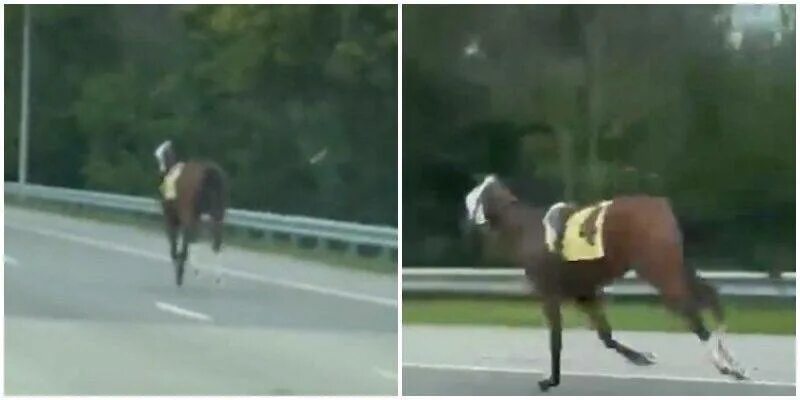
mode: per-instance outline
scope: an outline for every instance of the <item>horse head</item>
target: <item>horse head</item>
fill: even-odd
[[[166,140],[157,147],[154,153],[155,158],[157,159],[159,165],[159,169],[162,174],[166,173],[172,166],[176,164],[177,160],[172,144],[171,140]]]
[[[507,205],[517,201],[517,198],[493,173],[485,177],[480,184],[475,187],[466,195],[465,200],[467,219],[472,225],[483,225],[488,222],[491,224],[492,220],[498,216],[498,211]]]

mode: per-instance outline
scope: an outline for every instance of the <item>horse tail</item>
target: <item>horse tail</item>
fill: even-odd
[[[716,288],[698,274],[697,270],[693,265],[686,262],[685,255],[682,256],[683,263],[684,277],[688,288],[694,302],[699,308],[706,308],[710,309],[714,318],[718,324],[724,323],[724,313],[720,302],[718,293]],[[676,217],[668,201],[667,204],[673,222],[676,235],[681,248],[681,253],[683,250],[683,235]]]
[[[222,243],[223,223],[227,206],[227,182],[225,174],[217,164],[207,163],[201,184],[201,192],[198,201],[202,203],[200,209],[211,217],[212,250],[216,253],[220,251]]]
[[[202,192],[200,198],[204,199],[207,203],[205,209],[214,221],[220,222],[224,219],[225,211],[228,202],[227,195],[227,186],[225,174],[219,166],[215,164],[208,164],[204,174],[201,189]]]

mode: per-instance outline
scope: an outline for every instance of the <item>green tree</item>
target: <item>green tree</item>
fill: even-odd
[[[221,163],[231,177],[232,205],[238,207],[378,223],[396,224],[396,61],[397,47],[395,6],[265,6],[261,5],[179,6],[113,6],[34,6],[34,46],[32,79],[31,174],[32,182],[147,195],[154,195],[157,185],[153,149],[164,139],[173,139],[182,157],[210,159]],[[7,113],[6,130],[15,133],[17,121],[19,48],[6,53],[6,77]],[[6,18],[8,38],[19,37],[21,8],[12,5]],[[6,157],[7,180],[15,175],[15,159]],[[16,135],[6,135],[7,150],[16,146]]]
[[[764,268],[788,260],[793,182],[794,76],[794,18],[785,11],[773,26],[747,30],[742,46],[734,46],[732,39],[741,28],[732,17],[738,6],[587,6],[583,5],[513,6],[409,6],[405,7],[404,94],[404,159],[404,165],[415,166],[444,152],[439,170],[459,170],[462,176],[491,171],[524,183],[516,190],[530,200],[544,205],[565,198],[587,201],[625,193],[651,193],[669,196],[683,221],[690,255],[728,257],[752,267]],[[403,237],[410,256],[422,264],[465,263],[455,252],[426,250],[426,238],[448,237],[455,247],[460,239],[455,220],[449,225],[417,216],[434,214],[460,216],[463,196],[471,183],[432,190],[423,170],[404,168],[404,225],[415,229]]]

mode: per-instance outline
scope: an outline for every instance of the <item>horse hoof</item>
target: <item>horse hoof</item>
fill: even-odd
[[[732,371],[731,375],[737,380],[740,381],[748,380],[750,379],[748,375],[743,371]]]
[[[558,385],[558,383],[554,382],[552,378],[548,379],[542,380],[538,382],[539,387],[542,392],[546,392],[552,387],[554,387]]]
[[[656,360],[655,354],[648,352],[639,353],[636,357],[631,358],[630,361],[634,364],[638,366],[646,366],[655,364]]]
[[[750,379],[746,372],[743,368],[737,367],[733,367],[729,368],[726,368],[723,372],[723,374],[726,374],[731,376],[735,379],[739,381],[745,380],[749,380]]]
[[[549,390],[550,386],[548,381],[539,381],[538,384],[541,392],[546,392]]]

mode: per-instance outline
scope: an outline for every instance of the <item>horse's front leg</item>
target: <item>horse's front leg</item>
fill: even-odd
[[[192,240],[193,231],[191,226],[185,226],[181,229],[180,236],[180,250],[176,258],[176,282],[178,286],[181,286],[183,279],[185,264],[187,262],[189,255],[189,245]]]
[[[550,332],[551,373],[549,378],[538,382],[539,386],[542,391],[546,391],[553,387],[558,386],[560,382],[560,367],[562,343],[562,319],[560,309],[560,300],[556,297],[545,298],[543,301],[543,308],[544,314],[549,326]]]
[[[189,249],[190,245],[194,240],[195,230],[193,225],[188,225],[183,228],[181,234],[180,258],[182,263],[186,263],[189,258]]]
[[[169,243],[170,249],[170,256],[173,264],[176,264],[178,260],[177,246],[178,234],[178,229],[177,225],[173,225],[168,222],[167,225],[167,235]]]
[[[164,204],[162,204],[163,210],[165,229],[169,244],[170,257],[173,263],[176,264],[178,256],[177,251],[177,243],[180,225],[179,221],[171,210]]]

